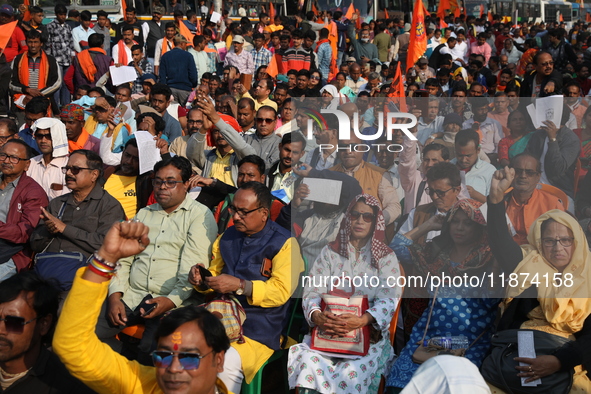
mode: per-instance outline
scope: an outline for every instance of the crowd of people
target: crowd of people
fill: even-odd
[[[470,16],[426,16],[427,51],[409,65],[411,23],[395,17],[362,22],[359,13],[345,16],[341,10],[302,13],[290,18],[260,12],[257,22],[245,16],[235,23],[225,10],[219,23],[212,22],[203,1],[198,14],[174,2],[171,22],[161,20],[167,9],[154,2],[151,21],[140,22],[131,6],[116,25],[103,10],[95,15],[55,5],[55,20],[45,25],[43,8],[0,6],[0,27],[18,20],[0,59],[0,392],[105,393],[238,393],[253,380],[275,352],[289,349],[284,381],[301,393],[376,393],[383,381],[388,393],[445,392],[450,384],[469,387],[473,392],[508,392],[477,371],[490,352],[493,335],[511,329],[537,330],[569,340],[550,354],[520,359],[515,374],[531,382],[572,371],[572,392],[591,392],[585,366],[590,364],[591,264],[588,240],[591,236],[591,24],[513,22]],[[407,276],[477,276],[482,272],[532,276],[518,286],[491,280],[489,286],[394,287],[389,279]],[[463,359],[441,354],[420,367],[416,359],[424,340],[441,336],[464,337],[469,343]],[[346,338],[367,328],[372,341],[361,356],[340,356],[318,349],[313,340]],[[359,314],[336,314],[326,307],[326,295],[364,296],[368,306]],[[341,284],[336,294],[330,283],[302,279],[366,275],[379,279],[377,283],[362,287]],[[246,317],[233,326],[210,310],[215,300],[233,305]],[[417,122],[384,132],[390,112],[404,112]],[[114,86],[111,71],[124,66],[134,69],[136,80]],[[144,333],[135,342],[123,340],[128,329],[141,326]],[[303,313],[302,327],[285,332],[295,312]],[[561,279],[542,287],[533,276]]]

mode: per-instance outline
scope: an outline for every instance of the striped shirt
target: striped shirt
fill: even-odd
[[[29,79],[29,87],[37,90],[39,79],[39,74],[41,61],[41,57],[40,55],[35,58],[28,57]]]
[[[272,54],[269,50],[263,47],[258,51],[257,52],[256,48],[251,51],[252,57],[253,55],[254,66],[255,72],[261,66],[265,65],[265,66],[269,64],[271,62]]]

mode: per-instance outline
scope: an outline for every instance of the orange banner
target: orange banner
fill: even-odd
[[[10,39],[17,24],[17,20],[3,25],[0,25],[0,49],[3,51],[6,47]]]
[[[410,33],[410,40],[407,55],[407,62],[405,72],[411,67],[414,66],[415,62],[424,54],[427,48],[427,39],[426,30],[424,22],[425,17],[423,4],[422,0],[417,0],[414,7],[412,23]]]

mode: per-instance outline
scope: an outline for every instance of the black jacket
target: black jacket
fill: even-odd
[[[543,78],[540,89],[540,93],[539,97],[546,97],[552,95],[559,95],[562,93],[563,81],[562,74],[555,69],[551,74]],[[531,98],[533,90],[535,79],[537,72],[535,71],[529,75],[525,77],[523,82],[521,86],[520,97],[526,97]],[[551,81],[554,82],[555,86],[554,92],[549,94],[545,93],[544,91],[546,84]]]

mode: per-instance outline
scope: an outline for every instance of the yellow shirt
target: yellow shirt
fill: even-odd
[[[135,184],[136,180],[136,176],[124,176],[112,174],[107,180],[103,188],[112,196],[120,202],[128,219],[133,218],[137,212],[137,204]]]
[[[262,102],[257,102],[259,101],[255,99],[247,92],[241,97],[245,98],[249,98],[253,100],[255,104],[255,111],[257,111],[263,106],[269,106],[273,108],[277,111],[278,110],[277,103],[269,98],[266,99]]]
[[[235,186],[234,180],[232,179],[231,166],[230,161],[234,150],[230,150],[223,158],[220,153],[216,148],[216,160],[213,162],[209,176],[215,178],[224,183],[233,186]]]
[[[88,281],[81,278],[83,272],[88,268],[80,268],[77,272],[70,292],[65,302],[53,339],[53,350],[60,358],[72,376],[76,377],[90,388],[100,394],[158,394],[163,392],[158,385],[155,368],[142,365],[135,361],[130,361],[110,348],[110,346],[100,341],[95,333],[96,322],[107,293],[109,282],[97,283]],[[229,393],[222,381],[218,379],[216,385],[220,393]]]

